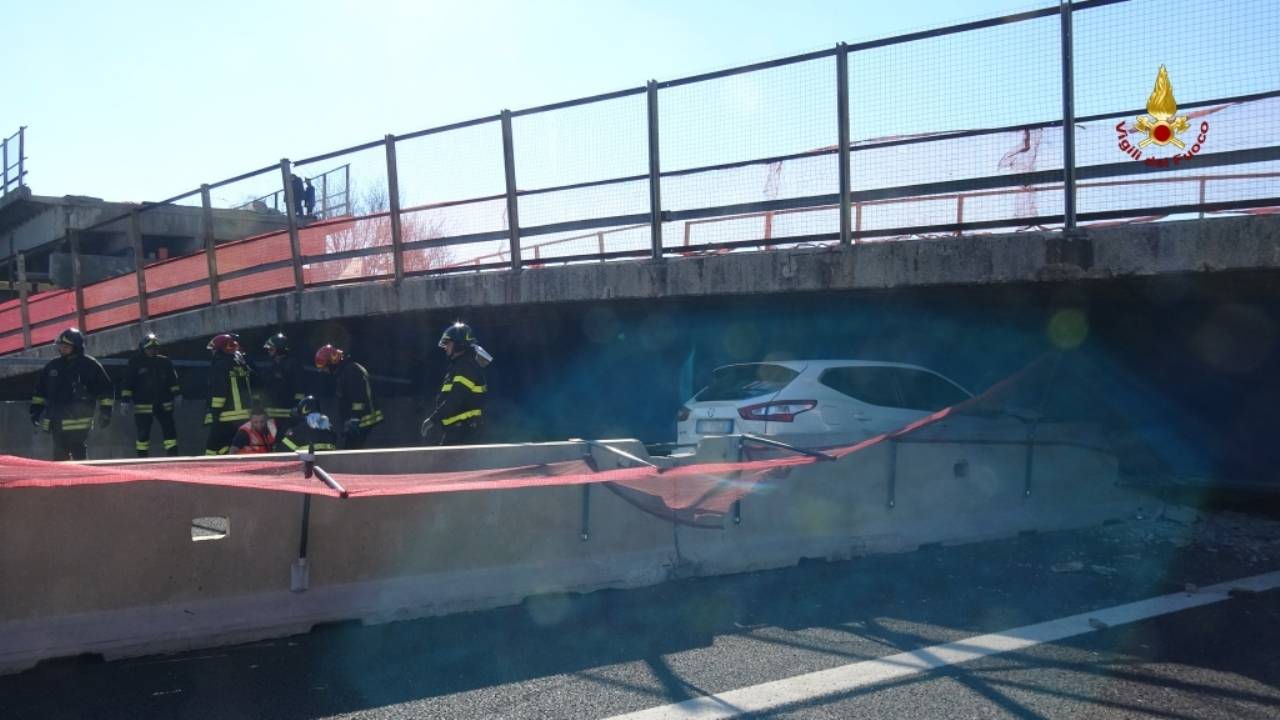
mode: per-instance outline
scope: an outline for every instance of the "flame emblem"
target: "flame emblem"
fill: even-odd
[[[1138,131],[1147,133],[1147,137],[1138,143],[1138,148],[1143,148],[1152,143],[1162,146],[1172,144],[1181,150],[1186,146],[1177,136],[1188,128],[1187,116],[1176,116],[1177,106],[1165,66],[1160,65],[1154,89],[1147,102],[1147,115],[1142,115],[1137,118],[1136,127]]]

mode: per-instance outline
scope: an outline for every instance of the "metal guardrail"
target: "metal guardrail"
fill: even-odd
[[[1254,132],[1255,143],[1206,149],[1181,168],[1155,170],[1119,152],[1084,159],[1077,153],[1076,130],[1090,123],[1131,122],[1143,108],[1082,115],[1076,111],[1081,79],[1076,65],[1082,37],[1116,25],[1115,9],[1131,0],[1063,0],[1060,4],[1020,13],[834,48],[455,123],[376,140],[292,162],[287,159],[69,232],[66,241],[72,260],[73,288],[28,295],[22,255],[15,258],[21,297],[0,305],[0,355],[46,343],[72,321],[90,332],[230,300],[336,283],[440,273],[513,270],[550,263],[639,259],[812,243],[848,245],[865,239],[1045,228],[1074,232],[1080,225],[1280,207],[1280,192],[1255,189],[1212,201],[1213,189],[1243,182],[1269,189],[1280,174],[1269,170],[1213,175],[1208,169],[1280,162],[1280,147]],[[1060,99],[1042,107],[1040,118],[975,127],[851,140],[851,105],[860,112],[877,101],[864,86],[854,98],[850,89],[858,79],[875,90],[877,77],[862,69],[880,53],[922,51],[932,67],[936,45],[974,36],[982,48],[992,33],[1018,32],[1026,27],[1024,50],[1042,68],[1059,59],[1061,66],[1039,77]],[[692,89],[720,98],[727,83],[754,81],[781,72],[801,72],[822,102],[788,109],[787,122],[802,125],[812,115],[833,118],[811,150],[772,146],[774,154],[664,156],[661,138],[671,138],[671,113]],[[599,131],[631,130],[608,154],[643,145],[628,173],[586,179],[543,173],[533,188],[517,184],[520,150],[537,155],[537,144],[518,145],[521,129],[537,118],[620,107],[632,114]],[[137,258],[142,256],[138,218],[148,211],[199,197],[205,252],[164,260],[91,285],[80,282],[80,236],[125,224]],[[937,173],[916,177],[888,172],[870,180],[850,171],[885,153],[927,152],[950,143],[996,143],[1009,134],[1051,133],[1063,144],[1049,169],[1009,168],[987,175]],[[381,147],[386,159],[374,164],[389,193],[389,206],[310,222],[297,214],[290,179],[296,167],[346,157],[347,189],[358,153],[364,168]],[[491,139],[485,168],[503,186],[462,199],[400,207],[403,184],[418,180],[407,154],[428,144],[438,154],[476,133]],[[250,180],[276,184],[270,196],[288,220],[288,229],[214,245],[211,190]],[[825,167],[807,186],[757,199],[707,193],[720,199],[693,204],[677,191],[695,179],[713,188],[770,167]],[[1150,203],[1098,209],[1077,207],[1081,192],[1138,186],[1195,187],[1196,201],[1177,202],[1167,194]],[[1225,107],[1280,100],[1280,88],[1234,87],[1236,94],[1181,104],[1177,110],[1209,114]],[[1175,12],[1231,12],[1225,3],[1211,6],[1133,4],[1140,16],[1119,18],[1136,28]],[[1044,198],[1052,211],[975,215],[974,207],[1001,197]],[[787,221],[829,215],[832,222],[798,232],[778,231]],[[872,222],[867,214],[888,208],[922,208],[898,215],[910,221]],[[490,219],[443,230],[432,221],[474,215]],[[563,197],[578,198],[578,209],[545,212],[547,203]],[[592,195],[613,193],[637,200],[596,206]],[[1002,65],[1026,68],[1015,43]],[[718,115],[693,119],[696,127],[737,120]],[[941,100],[925,89],[917,101],[934,110]],[[714,227],[728,238],[702,241],[695,235]],[[773,81],[785,99],[791,91],[789,76]],[[1096,82],[1098,59],[1082,75]],[[438,172],[464,172],[472,168],[456,164]],[[1263,14],[1261,30],[1280,17]],[[1050,29],[1059,46],[1045,48]],[[579,132],[584,126],[569,124],[564,132]]]

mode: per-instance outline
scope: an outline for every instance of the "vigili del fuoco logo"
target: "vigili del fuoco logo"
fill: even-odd
[[[1118,136],[1118,147],[1125,154],[1152,167],[1166,168],[1177,165],[1193,157],[1200,152],[1209,132],[1209,122],[1202,121],[1194,138],[1188,133],[1184,141],[1182,134],[1188,132],[1190,126],[1186,115],[1177,115],[1177,106],[1165,66],[1160,65],[1154,88],[1147,102],[1147,115],[1138,115],[1135,126],[1136,132],[1146,136],[1135,144],[1129,141],[1130,130],[1127,126],[1127,120],[1122,120],[1115,126]],[[1153,146],[1159,147],[1172,146],[1181,152],[1165,157],[1144,157],[1143,151]]]

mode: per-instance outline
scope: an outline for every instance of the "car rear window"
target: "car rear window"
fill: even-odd
[[[697,394],[694,400],[701,401],[723,401],[748,399],[778,392],[791,382],[799,372],[780,365],[768,364],[749,364],[724,367],[714,370],[712,383]]]

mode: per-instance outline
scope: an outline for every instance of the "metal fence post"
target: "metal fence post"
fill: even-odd
[[[20,126],[19,131],[18,156],[18,186],[22,187],[24,184],[25,136],[25,126]]]
[[[8,193],[9,177],[9,159],[8,155],[9,139],[0,140],[0,169],[2,169],[2,184],[0,184],[0,195]]]
[[[1077,226],[1076,219],[1076,195],[1074,121],[1074,84],[1073,63],[1072,0],[1060,0],[1063,127],[1064,200],[1064,233],[1074,232]]]
[[[647,107],[648,141],[651,236],[651,259],[663,259],[662,211],[660,185],[660,157],[659,134],[658,89],[656,81],[650,80],[647,84]]]
[[[85,323],[85,314],[79,236],[79,231],[68,226],[67,233],[70,250],[77,326],[82,332],[86,330]]]
[[[851,184],[850,171],[850,140],[848,90],[848,54],[847,45],[841,41],[836,48],[837,72],[837,109],[839,150],[838,155],[839,168],[838,173],[839,182],[840,234],[840,244],[845,245],[851,244],[850,216],[851,212],[850,201]]]
[[[403,281],[404,273],[404,262],[402,244],[402,231],[400,213],[400,200],[398,184],[398,175],[395,144],[395,136],[391,134],[386,134],[385,139],[390,219],[390,227],[393,257],[394,281],[397,285]]]
[[[18,278],[20,306],[20,315],[22,326],[24,349],[30,349],[32,344],[31,337],[26,268],[24,253],[18,253],[16,259]]]
[[[135,210],[130,212],[128,223],[128,235],[135,259],[135,272],[137,291],[137,298],[139,309],[139,320],[146,323],[149,318],[145,272],[145,258],[140,227],[139,213]]]
[[[287,221],[296,291],[301,292],[304,288],[304,280],[302,264],[302,258],[295,206],[295,200],[291,181],[292,175],[291,161],[285,158],[280,161],[283,192],[286,204]]]
[[[220,299],[213,211],[210,193],[210,186],[202,183],[201,188],[202,214],[202,233],[208,269],[210,294],[210,305],[219,305]]]
[[[521,266],[517,188],[516,184],[512,126],[512,118],[510,110],[502,110],[501,115],[501,122],[506,188],[506,201],[510,240],[511,266],[512,270],[519,270]]]

